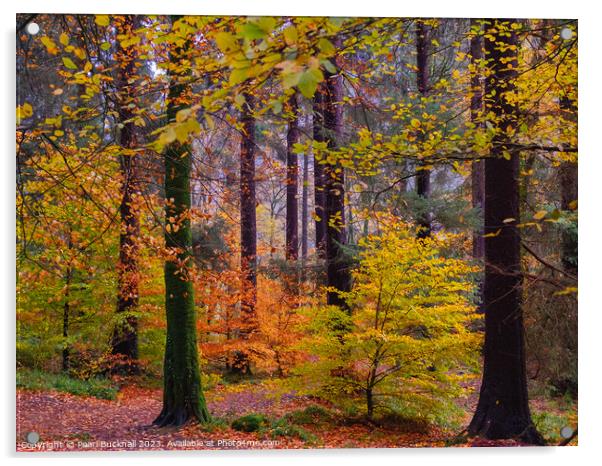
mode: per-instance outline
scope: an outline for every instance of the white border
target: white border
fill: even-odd
[[[597,206],[598,187],[602,176],[602,146],[600,125],[602,108],[600,93],[602,45],[600,39],[602,19],[593,2],[537,0],[507,0],[491,2],[462,0],[401,1],[397,0],[300,0],[293,2],[279,0],[229,0],[223,1],[149,0],[127,3],[123,0],[96,0],[84,2],[80,0],[23,0],[15,4],[7,0],[2,3],[2,72],[0,76],[4,98],[0,116],[5,150],[2,155],[0,216],[3,220],[0,232],[4,241],[0,247],[0,262],[3,268],[1,298],[5,305],[4,311],[2,352],[3,380],[1,387],[4,418],[0,424],[3,454],[11,465],[16,459],[14,453],[14,324],[14,263],[14,175],[15,39],[15,13],[108,13],[258,15],[389,16],[578,18],[580,43],[579,58],[579,128],[581,159],[579,168],[580,184],[580,275],[579,368],[580,374],[579,447],[558,449],[465,449],[297,451],[171,452],[61,454],[21,457],[20,464],[28,464],[41,458],[49,464],[78,463],[85,462],[104,464],[107,459],[116,463],[130,463],[138,458],[155,465],[172,459],[188,464],[230,464],[243,465],[320,462],[341,463],[347,465],[364,464],[376,458],[380,464],[440,464],[453,465],[522,463],[526,461],[549,464],[590,464],[595,457],[602,457],[601,417],[600,360],[601,305],[597,288],[602,262],[599,251],[602,230],[599,226],[601,213]]]

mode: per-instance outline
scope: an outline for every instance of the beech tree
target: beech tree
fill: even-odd
[[[128,359],[127,370],[134,371],[138,353],[137,317],[139,289],[139,274],[138,270],[139,248],[138,244],[140,229],[138,202],[137,198],[139,187],[138,161],[136,129],[134,122],[133,99],[128,91],[133,85],[136,78],[136,70],[137,48],[126,49],[120,44],[115,58],[119,64],[117,82],[119,95],[118,110],[119,118],[122,123],[119,135],[119,143],[121,147],[120,162],[122,180],[120,212],[121,228],[119,246],[117,312],[118,321],[112,337],[112,351],[114,355],[120,355]],[[118,25],[118,33],[127,36],[132,35],[135,28],[134,19],[131,15],[126,15]]]
[[[192,420],[200,422],[208,422],[210,418],[202,390],[198,359],[196,315],[191,269],[193,267],[190,217],[191,199],[190,184],[191,160],[190,145],[177,140],[167,145],[164,153],[165,183],[165,245],[174,255],[165,262],[165,308],[167,320],[167,332],[165,345],[163,407],[154,424],[161,426],[180,426]],[[189,42],[185,41],[183,46],[176,46],[170,53],[170,62],[174,67],[170,74],[171,79],[167,100],[167,110],[166,114],[168,122],[176,121],[178,112],[186,109],[191,90],[190,85],[185,82],[190,73],[183,73],[181,65],[190,46]],[[172,28],[180,18],[172,17]]]

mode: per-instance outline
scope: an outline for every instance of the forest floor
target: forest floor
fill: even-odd
[[[17,390],[17,451],[166,450],[236,449],[358,448],[517,446],[521,444],[514,441],[495,442],[457,437],[459,432],[433,427],[418,429],[410,425],[397,424],[379,425],[355,421],[314,419],[301,419],[298,424],[290,423],[291,415],[302,413],[308,406],[323,406],[325,412],[334,412],[328,405],[317,400],[288,393],[274,397],[268,389],[259,384],[218,385],[206,393],[210,412],[215,418],[230,421],[245,414],[260,413],[273,420],[269,427],[259,432],[241,432],[233,429],[225,422],[208,427],[189,425],[177,430],[152,426],[152,422],[161,409],[161,390],[128,385],[122,387],[114,401],[47,390]],[[551,445],[557,443],[556,433],[568,422],[576,427],[576,404],[568,405],[544,398],[532,400],[535,421],[540,429],[547,429]],[[467,423],[476,402],[476,394],[464,402]],[[29,432],[37,432],[41,441],[33,445],[25,441]]]

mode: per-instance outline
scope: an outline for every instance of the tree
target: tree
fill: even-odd
[[[483,43],[481,31],[481,21],[476,19],[470,19],[471,34],[470,43],[470,64],[471,68],[470,95],[471,122],[476,126],[480,125],[480,115],[482,108],[482,78],[480,70],[481,62],[483,55]],[[471,167],[471,193],[472,207],[478,209],[482,212],[484,197],[484,160],[473,160]],[[473,233],[473,256],[477,259],[482,259],[484,251],[484,239],[481,225]]]
[[[349,262],[344,249],[346,245],[345,210],[345,171],[339,160],[324,164],[324,175],[326,239],[327,282],[328,288],[327,303],[349,310],[347,302],[341,298],[341,293],[348,292],[351,288],[351,274]],[[340,75],[328,73],[325,82],[325,91],[322,96],[323,120],[323,134],[328,149],[336,150],[341,129],[342,121],[342,84]]]
[[[362,238],[359,265],[354,271],[354,289],[341,295],[353,308],[352,315],[337,306],[310,309],[301,347],[314,356],[296,371],[300,390],[320,395],[339,405],[361,405],[369,420],[377,413],[400,410],[405,415],[429,420],[454,417],[453,399],[463,392],[459,383],[471,376],[456,374],[457,369],[476,365],[480,336],[467,328],[475,317],[474,308],[468,297],[474,287],[469,275],[475,270],[467,261],[451,257],[450,250],[457,246],[458,236],[444,235],[417,239],[415,231],[391,216],[381,216],[382,233]],[[338,322],[348,330],[343,339],[332,322]]]
[[[253,113],[255,104],[255,96],[250,92],[245,92],[241,116],[242,133],[240,147],[240,231],[241,253],[241,268],[243,281],[249,289],[243,295],[241,304],[242,324],[240,331],[241,339],[248,340],[256,328],[256,317],[255,312],[257,280],[256,270],[257,266],[257,231],[256,208],[255,161],[256,146],[255,137],[255,118]],[[248,356],[241,351],[236,351],[232,371],[250,374],[250,362]]]
[[[484,211],[485,255],[485,273],[483,287],[483,305],[485,317],[484,369],[478,404],[468,429],[471,434],[493,439],[518,438],[529,443],[542,444],[543,440],[532,423],[528,402],[521,293],[522,278],[520,248],[520,233],[517,225],[520,220],[519,205],[519,152],[510,145],[510,136],[516,121],[516,108],[510,97],[515,88],[517,73],[518,42],[513,20],[494,20],[486,22],[485,58],[491,68],[485,84],[485,111],[495,116],[495,120],[491,123],[496,129],[490,154],[485,160],[485,207]]]
[[[429,40],[427,27],[423,20],[418,20],[416,26],[416,45],[417,59],[416,57],[417,71],[416,77],[418,91],[421,97],[427,96],[429,85],[429,76],[428,59],[429,55],[428,40]],[[429,198],[431,189],[430,173],[430,169],[423,165],[419,169],[416,178],[416,183],[417,195],[425,200]],[[417,233],[419,237],[426,237],[430,236],[431,230],[431,217],[426,205],[418,220],[420,228]],[[422,132],[421,139],[425,136]]]
[[[165,242],[168,249],[173,255],[165,263],[165,305],[167,321],[167,329],[164,364],[164,380],[163,409],[153,423],[160,426],[180,426],[190,421],[208,422],[210,418],[202,390],[199,367],[196,328],[196,314],[191,269],[193,265],[190,217],[191,199],[190,184],[191,160],[190,145],[177,140],[172,142],[166,147],[164,155],[165,167]],[[185,82],[187,75],[184,62],[191,43],[185,40],[183,46],[176,46],[170,54],[170,61],[173,66],[170,71],[171,80],[167,100],[167,122],[177,121],[178,112],[184,110],[191,91],[190,85]],[[172,17],[172,26],[183,19]]]
[[[289,124],[287,134],[287,161],[286,184],[286,213],[285,240],[286,258],[291,261],[297,260],[298,256],[299,243],[298,239],[298,176],[299,170],[298,161],[298,157],[294,147],[299,141],[299,130],[297,93],[294,93],[289,100]]]
[[[122,367],[129,371],[135,371],[138,357],[138,338],[137,329],[138,325],[136,313],[138,309],[139,283],[138,257],[139,253],[138,238],[140,234],[140,224],[137,202],[139,177],[136,132],[134,121],[133,100],[129,91],[134,84],[136,72],[137,47],[125,49],[121,41],[115,57],[119,65],[117,78],[118,92],[118,114],[122,125],[119,135],[119,143],[121,147],[120,162],[122,180],[120,212],[121,228],[119,246],[118,273],[117,322],[111,341],[112,353],[126,358],[128,363]],[[134,19],[130,14],[120,19],[118,26],[118,33],[125,36],[131,36],[135,28]]]
[[[314,147],[313,154],[314,194],[315,243],[316,251],[319,257],[325,257],[326,245],[326,209],[324,169],[318,156],[319,152]],[[322,142],[328,141],[325,133],[324,114],[324,96],[326,87],[326,83],[320,83],[318,89],[313,98],[313,141]]]

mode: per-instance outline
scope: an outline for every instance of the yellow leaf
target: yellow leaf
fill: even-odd
[[[63,63],[66,68],[75,70],[77,67],[73,61],[68,57],[62,57],[62,59]]]
[[[110,21],[108,15],[96,15],[95,19],[95,23],[100,26],[108,26]]]
[[[192,111],[192,109],[188,108],[187,109],[183,109],[177,112],[176,117],[176,122],[180,123],[186,120],[190,115]]]
[[[415,118],[411,120],[411,126],[414,128],[419,128],[421,126],[421,122],[417,119],[415,119]]]
[[[64,89],[59,88],[55,89],[52,93],[54,95],[58,95],[56,96],[63,94],[63,90]]]
[[[537,212],[533,215],[533,217],[535,220],[539,220],[543,218],[547,215],[547,211],[545,210],[541,210]]]
[[[60,34],[59,40],[62,45],[67,46],[69,43],[69,36],[65,33],[64,32]]]

